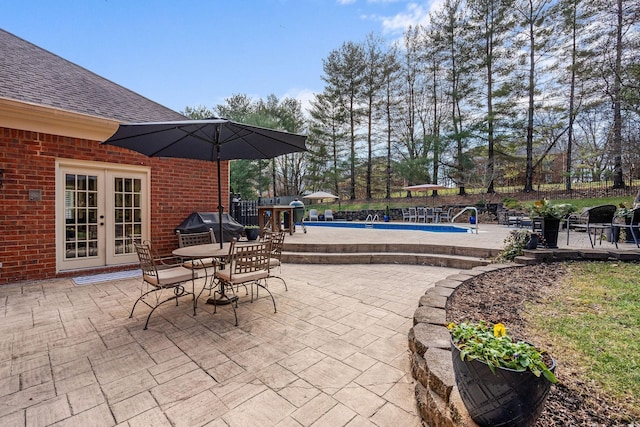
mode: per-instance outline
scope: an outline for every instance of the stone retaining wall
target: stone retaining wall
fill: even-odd
[[[439,281],[420,298],[419,304],[414,314],[414,325],[408,336],[411,355],[411,364],[412,374],[416,381],[415,391],[419,413],[426,424],[432,427],[477,427],[476,423],[470,418],[456,388],[451,356],[449,332],[446,327],[446,301],[455,289],[467,280],[490,271],[506,268],[520,268],[515,264],[490,264],[456,274]]]
[[[415,390],[418,409],[423,420],[431,427],[477,427],[476,423],[470,418],[456,388],[450,349],[450,335],[446,327],[446,301],[455,289],[467,280],[490,271],[507,268],[516,268],[537,263],[572,260],[593,261],[640,261],[640,250],[607,250],[585,249],[572,250],[562,249],[524,251],[524,255],[516,258],[517,264],[492,264],[476,267],[439,281],[420,298],[418,307],[414,313],[413,326],[408,335],[412,374],[417,381]]]

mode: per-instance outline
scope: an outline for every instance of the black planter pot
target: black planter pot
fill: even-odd
[[[530,238],[525,247],[525,249],[532,250],[536,249],[538,247],[540,240],[538,234],[534,233],[530,234]]]
[[[626,237],[626,243],[635,243],[632,233],[631,228],[627,228],[625,229]],[[640,236],[640,228],[637,227],[633,227],[633,232],[635,232],[636,236]],[[627,226],[631,224],[631,218],[625,218],[625,222]]]
[[[559,233],[560,219],[554,218],[543,218],[542,225],[542,230],[546,248],[557,248],[558,235]]]
[[[495,375],[486,363],[477,360],[461,361],[459,349],[452,343],[451,348],[456,384],[463,402],[472,419],[482,427],[533,426],[543,410],[551,385],[543,376],[537,377],[529,371],[519,371],[503,368],[495,368]],[[555,370],[555,360],[550,370]]]
[[[258,228],[245,228],[245,232],[247,239],[251,241],[259,239],[258,238],[260,229]]]

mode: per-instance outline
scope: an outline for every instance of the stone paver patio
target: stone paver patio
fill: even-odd
[[[454,269],[407,265],[314,265],[284,264],[281,275],[287,280],[289,292],[275,279],[270,286],[279,310],[275,314],[269,298],[251,303],[243,296],[238,309],[239,327],[234,327],[231,307],[219,307],[216,315],[201,297],[198,315],[194,317],[189,299],[182,299],[179,307],[168,303],[155,312],[146,331],[142,330],[148,309],[140,306],[133,319],[127,317],[139,291],[140,278],[77,286],[70,278],[0,287],[0,425],[5,426],[332,426],[421,426],[415,406],[414,381],[410,374],[407,339],[418,300],[435,282],[459,271]],[[333,239],[336,232],[345,241],[417,239],[454,244],[450,235],[413,237],[409,232],[361,234],[343,230],[322,231],[310,228],[308,234],[297,233],[286,238],[295,241]],[[455,235],[461,244],[499,246],[509,231],[506,227],[486,226],[483,236]]]

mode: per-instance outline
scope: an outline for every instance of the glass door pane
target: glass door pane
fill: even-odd
[[[64,198],[65,208],[65,248],[64,259],[69,260],[94,258],[99,256],[98,245],[98,179],[96,175],[65,173],[65,193]]]
[[[131,243],[135,240],[140,240],[142,236],[143,223],[142,206],[141,204],[143,187],[141,178],[116,176],[113,179],[114,188],[113,199],[114,237],[113,244],[114,255],[135,254],[135,249]]]

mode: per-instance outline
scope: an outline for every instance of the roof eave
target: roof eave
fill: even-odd
[[[118,128],[119,122],[116,120],[69,111],[7,98],[0,97],[0,127],[10,128],[70,137],[99,141],[103,141],[113,134]]]

